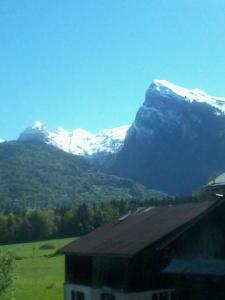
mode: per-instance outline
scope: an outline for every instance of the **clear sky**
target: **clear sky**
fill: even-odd
[[[0,138],[15,139],[20,131],[37,120],[44,122],[49,129],[54,130],[59,124],[69,131],[78,127],[95,132],[101,129],[132,123],[137,110],[143,101],[146,90],[154,78],[165,79],[188,88],[198,87],[213,95],[225,96],[225,0],[37,0],[0,0]]]

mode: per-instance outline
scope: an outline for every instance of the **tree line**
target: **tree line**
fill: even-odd
[[[88,205],[84,203],[70,208],[65,207],[61,207],[53,209],[18,209],[13,212],[0,212],[0,240],[2,244],[35,241],[48,239],[82,235],[92,230],[102,224],[117,218],[121,214],[125,213],[129,206],[127,201],[120,200],[122,201],[112,201],[109,203],[104,203]]]
[[[106,202],[88,204],[84,203],[71,207],[65,207],[63,206],[52,209],[33,209],[17,208],[17,210],[11,211],[4,211],[0,212],[0,240],[1,244],[27,242],[57,238],[62,238],[82,235],[96,228],[102,224],[118,219],[122,215],[138,206],[142,206],[142,207],[173,204],[185,202],[196,201],[196,199],[192,197],[187,197],[183,198],[168,198],[161,201],[157,199],[139,201],[115,200],[105,203]]]

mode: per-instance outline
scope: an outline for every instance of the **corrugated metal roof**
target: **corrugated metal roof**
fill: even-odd
[[[215,206],[215,202],[207,201],[207,202],[183,204],[180,205],[156,207],[139,214],[129,216],[124,221],[111,223],[103,225],[78,240],[71,243],[60,250],[61,253],[69,254],[92,255],[106,255],[110,254],[115,255],[126,255],[131,256],[145,248],[159,241],[170,234],[170,233],[192,221]]]
[[[219,260],[221,259],[213,260],[191,260],[173,259],[169,265],[163,270],[163,273],[167,274],[180,275],[197,275],[216,276],[225,276],[225,260]]]

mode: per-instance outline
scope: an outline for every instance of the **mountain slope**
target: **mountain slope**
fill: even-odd
[[[8,208],[25,206],[26,207],[54,207],[58,205],[64,206],[85,201],[108,201],[114,199],[141,199],[165,196],[158,192],[148,190],[142,186],[135,184],[129,180],[103,174],[93,169],[86,163],[84,159],[74,155],[66,153],[54,147],[43,143],[8,142],[0,144],[0,208]]]
[[[56,131],[52,132],[48,131],[46,127],[40,122],[36,121],[33,125],[25,129],[20,135],[18,141],[37,141],[46,143],[54,146],[65,151],[76,155],[87,156],[95,155],[101,153],[114,153],[120,150],[123,144],[127,131],[130,126],[126,125],[120,127],[109,129],[105,129],[96,134],[91,133],[85,130],[79,128],[72,131],[65,131],[62,127],[58,127]]]
[[[203,185],[208,181],[208,177],[215,171],[222,170],[225,168],[225,98],[208,96],[206,93],[198,89],[189,90],[175,85],[163,80],[154,80],[147,91],[145,101],[137,113],[135,120],[128,132],[125,140],[123,149],[118,153],[115,164],[110,168],[110,172],[122,176],[128,177],[133,179],[152,188],[157,189],[173,194],[184,194],[189,193],[199,186]]]

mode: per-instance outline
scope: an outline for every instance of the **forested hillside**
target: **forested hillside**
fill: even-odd
[[[48,208],[62,206],[70,206],[84,202],[95,202],[110,201],[116,199],[139,199],[139,200],[165,197],[162,193],[146,189],[144,186],[135,184],[130,180],[104,174],[91,168],[82,158],[64,152],[52,146],[41,143],[8,142],[0,144],[0,209],[9,210],[14,210],[21,207],[32,208]]]

